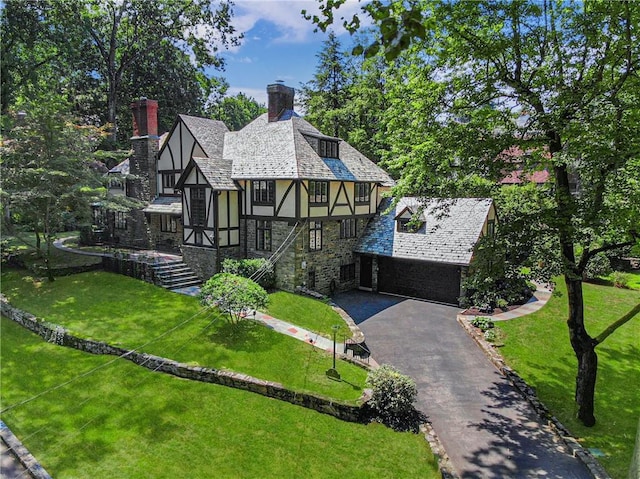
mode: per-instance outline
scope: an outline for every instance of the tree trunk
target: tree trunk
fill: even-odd
[[[582,281],[565,276],[565,282],[567,286],[569,309],[569,317],[567,322],[569,329],[570,340],[578,362],[578,369],[576,379],[575,400],[578,406],[577,418],[587,427],[595,426],[596,420],[594,414],[594,400],[597,371],[597,356],[595,349],[597,342],[588,335],[584,327],[584,315],[583,302]]]

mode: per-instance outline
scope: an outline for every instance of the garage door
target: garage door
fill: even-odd
[[[378,257],[378,287],[379,291],[424,299],[457,305],[460,292],[460,267],[453,265],[398,259],[386,257]]]

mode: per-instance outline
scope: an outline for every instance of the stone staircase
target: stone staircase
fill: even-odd
[[[167,261],[153,265],[156,279],[160,286],[171,290],[189,287],[192,286],[199,286],[202,284],[201,280],[197,277],[190,267],[183,262],[178,260]]]

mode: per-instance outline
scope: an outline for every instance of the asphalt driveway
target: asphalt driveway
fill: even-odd
[[[374,359],[380,364],[388,363],[415,379],[419,390],[417,408],[429,417],[457,472],[461,478],[592,478],[582,462],[568,454],[564,444],[539,418],[533,409],[489,361],[475,343],[459,325],[456,320],[458,308],[421,301],[357,291],[352,291],[335,296],[334,301],[350,314],[363,332]]]

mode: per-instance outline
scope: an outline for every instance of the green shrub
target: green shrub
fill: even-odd
[[[228,273],[218,273],[212,277],[202,286],[199,298],[202,305],[209,307],[216,307],[228,314],[232,324],[237,325],[244,318],[250,316],[251,312],[266,305],[268,301],[268,297],[266,291],[258,284],[250,279]]]
[[[275,272],[273,263],[264,258],[254,258],[252,259],[243,259],[239,260],[231,259],[225,259],[222,263],[222,271],[228,273],[252,279],[266,289],[272,289],[275,284]]]
[[[489,342],[492,343],[496,342],[497,337],[496,333],[494,329],[489,329],[484,331],[484,339]]]
[[[610,274],[612,270],[610,260],[605,254],[601,253],[591,258],[588,263],[583,273],[583,280],[595,279],[599,277],[606,276]]]
[[[618,271],[614,271],[611,275],[611,278],[614,286],[618,288],[627,288],[629,284],[630,279],[630,275],[626,273]]]
[[[373,413],[373,418],[397,430],[417,430],[416,420],[418,415],[413,405],[417,396],[417,388],[414,380],[408,376],[402,374],[391,365],[382,365],[381,367],[370,372],[366,380],[366,386],[372,390],[372,397],[368,403]]]
[[[482,330],[482,331],[486,331],[491,329],[494,328],[494,323],[490,318],[486,317],[475,317],[474,319],[470,321],[471,324],[476,327]]]

